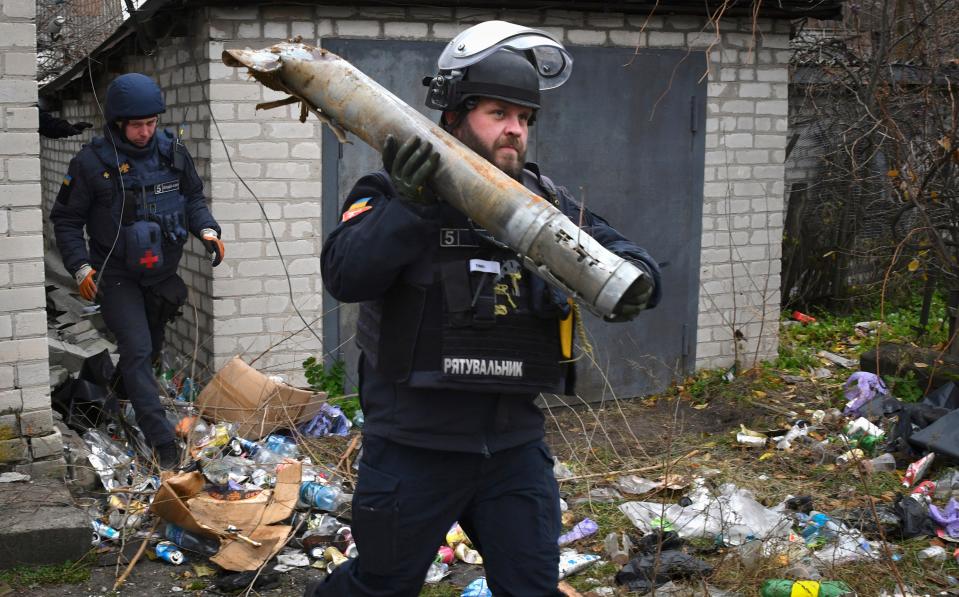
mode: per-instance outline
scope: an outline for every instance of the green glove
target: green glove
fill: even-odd
[[[403,198],[413,203],[427,205],[436,203],[437,198],[427,186],[438,167],[440,156],[430,145],[414,134],[401,147],[392,135],[387,135],[382,152],[384,167],[389,173],[394,186]]]

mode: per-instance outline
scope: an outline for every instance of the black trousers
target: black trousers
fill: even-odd
[[[489,455],[439,451],[403,446],[378,437],[365,437],[352,511],[352,532],[360,555],[335,570],[325,581],[308,586],[305,597],[413,597],[418,596],[428,569],[453,522],[458,521],[483,557],[488,583],[496,597],[562,597],[557,588],[559,553],[557,542],[561,527],[558,486],[552,472],[553,460],[542,440]]]
[[[118,371],[126,398],[132,403],[138,424],[149,444],[155,447],[174,441],[175,437],[173,426],[167,419],[159,398],[159,392],[152,366],[153,357],[159,354],[162,348],[165,323],[156,312],[154,304],[146,295],[151,291],[136,281],[125,278],[104,279],[99,286],[101,311],[106,324],[117,340],[119,356]]]

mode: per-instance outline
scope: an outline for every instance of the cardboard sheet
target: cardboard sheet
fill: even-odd
[[[248,365],[238,357],[234,358],[218,371],[197,397],[196,404],[202,416],[217,422],[232,422],[238,425],[238,435],[250,440],[257,440],[281,428],[289,428],[312,419],[326,398],[326,393],[316,393],[311,390],[298,388],[274,381]]]
[[[292,526],[274,524],[291,518],[297,500],[301,478],[301,465],[297,462],[278,465],[276,487],[246,500],[230,501],[216,500],[201,491],[206,481],[199,472],[179,474],[164,480],[151,506],[151,511],[166,521],[203,536],[220,538],[222,547],[210,560],[225,569],[233,571],[255,570],[277,553],[292,530]],[[225,530],[230,525],[237,527],[241,534],[263,544],[257,547],[234,537]]]

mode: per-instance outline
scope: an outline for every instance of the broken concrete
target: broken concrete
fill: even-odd
[[[73,499],[61,480],[37,480],[30,482],[6,483],[0,484],[0,568],[4,569],[20,565],[52,564],[78,560],[90,549],[91,531],[90,522],[85,514],[74,506]]]

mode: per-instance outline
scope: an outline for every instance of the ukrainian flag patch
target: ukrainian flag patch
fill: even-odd
[[[63,186],[70,186],[73,177],[68,174],[66,175],[65,175],[62,182]]]
[[[345,222],[364,212],[371,210],[373,206],[368,204],[373,197],[368,197],[356,201],[352,204],[350,206],[343,214],[341,222]]]

